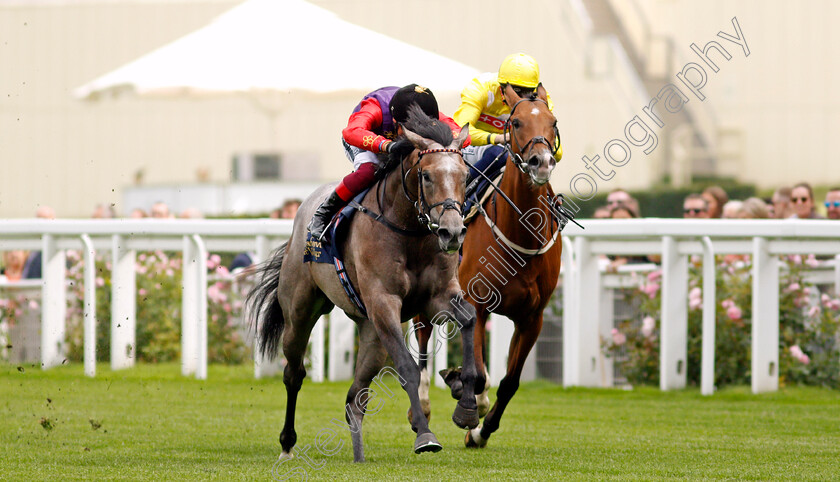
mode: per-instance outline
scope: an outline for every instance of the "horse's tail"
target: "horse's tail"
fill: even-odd
[[[280,339],[284,328],[285,322],[282,310],[277,297],[281,269],[288,242],[286,242],[273,252],[269,259],[259,265],[256,270],[259,280],[248,293],[245,304],[247,310],[257,322],[257,348],[263,355],[273,359],[277,356]],[[261,317],[263,323],[258,323]]]

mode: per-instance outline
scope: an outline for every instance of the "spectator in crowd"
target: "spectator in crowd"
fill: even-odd
[[[300,199],[289,199],[284,202],[280,209],[280,219],[294,219],[298,209],[302,202]]]
[[[167,204],[161,201],[158,201],[151,206],[150,212],[152,218],[166,219],[173,218],[173,217]]]
[[[619,266],[626,264],[634,264],[652,262],[654,262],[645,256],[608,256],[609,263],[605,269],[609,272],[616,272]],[[638,217],[638,213],[634,211],[631,207],[623,204],[620,204],[610,209],[610,219],[634,219]]]
[[[825,204],[828,219],[836,220],[840,220],[840,186],[830,189],[826,195]]]
[[[130,216],[130,218],[135,219],[141,219],[146,218],[149,216],[148,215],[145,210],[144,210],[140,208],[135,208],[131,211]]]
[[[785,219],[791,217],[794,213],[791,200],[792,196],[790,187],[784,186],[775,190],[772,196],[773,216],[776,219]]]
[[[3,273],[2,273],[7,281],[18,281],[23,278],[24,267],[27,259],[27,252],[22,250],[15,250],[11,251],[7,251],[3,253]]]
[[[742,202],[742,206],[739,212],[739,217],[746,219],[766,219],[770,217],[769,212],[768,204],[761,199],[756,197],[751,197]]]
[[[639,217],[640,211],[638,201],[634,198],[624,189],[617,188],[611,191],[607,196],[607,207],[611,210],[620,205],[624,205],[630,208],[635,215],[635,217]]]
[[[26,260],[23,272],[23,278],[28,279],[37,279],[41,278],[42,268],[42,255],[41,251],[32,251]],[[50,220],[55,219],[55,211],[50,206],[40,206],[36,211],[36,217],[42,219],[46,219]]]
[[[707,201],[708,205],[709,218],[721,218],[723,214],[723,206],[730,200],[724,189],[719,186],[709,186],[703,191],[702,196]]]
[[[116,213],[112,205],[108,204],[97,204],[90,218],[97,219],[111,219],[116,217]]]
[[[797,184],[792,188],[791,195],[794,213],[793,218],[804,219],[819,219],[824,218],[816,213],[812,187],[807,183],[803,182]]]
[[[193,207],[185,208],[181,213],[179,217],[183,219],[203,219],[204,217],[202,213],[198,209]]]
[[[692,193],[685,198],[683,205],[683,217],[687,219],[709,219],[709,212],[708,203],[704,197],[700,194]]]
[[[611,217],[610,214],[610,208],[606,206],[603,206],[596,208],[593,214],[593,218],[596,219],[608,219]]]
[[[737,219],[742,218],[743,201],[738,200],[730,200],[723,205],[721,212],[721,217],[725,219]]]

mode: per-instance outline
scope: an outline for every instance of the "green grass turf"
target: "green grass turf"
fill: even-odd
[[[723,390],[711,397],[702,397],[696,389],[668,392],[646,387],[633,390],[567,389],[545,382],[524,383],[506,412],[501,428],[482,451],[463,448],[463,433],[449,420],[455,402],[443,390],[432,388],[432,429],[445,448],[441,453],[416,455],[412,452],[414,437],[406,421],[407,395],[393,382],[394,399],[383,396],[382,411],[365,419],[366,464],[353,464],[349,434],[339,434],[344,446],[332,457],[309,451],[317,470],[298,457],[277,468],[280,474],[305,470],[310,480],[466,480],[671,479],[840,480],[840,392],[811,388],[787,388],[773,394],[753,395],[744,387]],[[145,365],[114,373],[101,364],[96,379],[85,378],[79,364],[42,371],[36,367],[0,365],[0,480],[269,480],[280,449],[277,439],[282,424],[286,390],[279,378],[254,380],[251,367],[210,367],[207,382],[180,376],[178,365]],[[314,443],[317,432],[329,427],[331,418],[343,419],[343,402],[349,382],[314,384],[306,380],[299,398],[297,424],[298,448]]]

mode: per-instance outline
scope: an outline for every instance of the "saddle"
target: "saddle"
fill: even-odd
[[[307,236],[303,258],[303,262],[330,263],[335,267],[338,278],[344,290],[348,297],[364,316],[367,316],[367,311],[355,288],[354,288],[346,271],[341,250],[351,221],[357,210],[354,206],[359,204],[370,189],[366,189],[358,195],[335,215],[331,221],[325,236],[322,240],[312,239],[311,233],[307,231]]]

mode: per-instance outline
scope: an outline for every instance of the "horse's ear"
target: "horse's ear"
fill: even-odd
[[[454,140],[451,146],[455,148],[459,149],[463,148],[465,143],[469,137],[469,122],[461,128],[460,134],[457,139]]]
[[[542,99],[542,100],[547,102],[547,92],[542,83],[538,84],[538,85],[536,90],[538,98]]]
[[[403,127],[403,132],[405,136],[417,149],[422,150],[426,150],[430,148],[433,141],[425,138],[411,131],[404,126]]]
[[[512,107],[514,105],[521,100],[521,97],[518,95],[510,84],[503,84],[502,86],[503,94],[507,102],[508,106]]]

